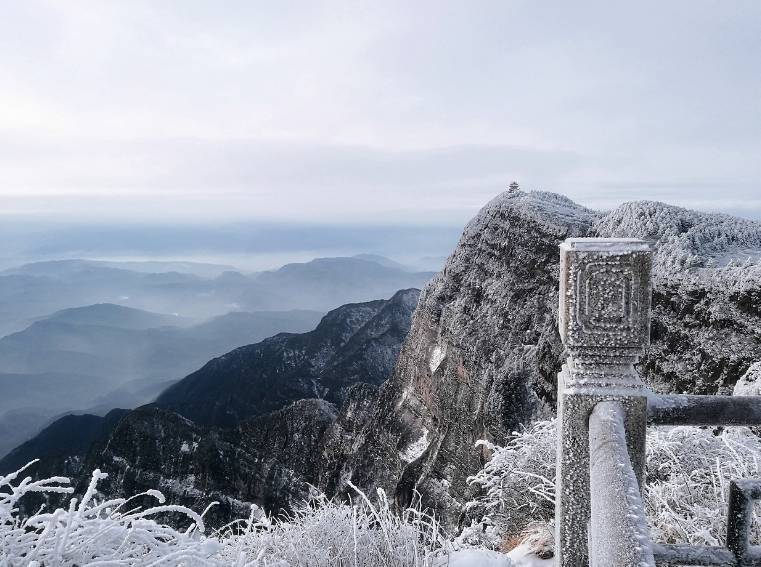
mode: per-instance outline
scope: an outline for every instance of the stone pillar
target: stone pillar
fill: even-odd
[[[641,483],[645,457],[646,405],[645,386],[633,367],[649,343],[651,283],[651,249],[648,243],[639,240],[575,238],[560,244],[560,290],[559,331],[569,357],[558,377],[558,429],[556,508],[556,567],[585,567],[589,565],[587,532],[590,519],[590,500],[589,417],[596,404],[602,401],[618,401],[623,407],[628,449],[635,475]]]

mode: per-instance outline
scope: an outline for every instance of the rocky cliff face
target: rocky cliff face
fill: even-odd
[[[287,509],[309,497],[308,480],[316,477],[320,443],[326,429],[336,418],[336,408],[325,400],[309,399],[295,402],[280,410],[246,420],[230,430],[200,426],[173,412],[154,407],[144,407],[129,413],[115,428],[105,448],[90,453],[82,468],[87,471],[98,468],[110,475],[99,488],[109,494],[131,495],[151,489],[161,490],[170,502],[202,510],[212,502],[219,502],[209,513],[208,520],[211,525],[221,525],[234,519],[248,517],[251,503],[255,503],[274,513]],[[84,489],[84,478],[79,488]]]
[[[490,202],[468,226],[442,272],[424,289],[407,339],[390,380],[382,386],[375,404],[365,410],[368,424],[353,437],[345,461],[323,480],[323,487],[339,487],[346,478],[366,488],[383,487],[402,506],[408,504],[415,490],[450,525],[457,524],[463,504],[473,496],[466,480],[488,457],[473,447],[478,438],[504,441],[513,429],[541,415],[551,413],[555,398],[556,376],[564,357],[557,332],[558,247],[563,238],[578,236],[644,237],[656,243],[652,347],[640,366],[646,380],[656,389],[697,392],[727,392],[753,361],[761,358],[761,314],[759,310],[761,225],[721,215],[702,214],[658,203],[629,203],[608,214],[592,212],[556,194],[510,192]]]
[[[424,289],[411,328],[391,379],[381,387],[377,403],[368,413],[369,424],[354,440],[355,449],[337,474],[365,487],[382,487],[402,505],[408,504],[417,489],[439,515],[454,521],[469,495],[465,478],[477,470],[486,458],[473,448],[477,440],[485,437],[503,441],[510,431],[534,417],[552,412],[555,376],[562,349],[556,329],[558,274],[557,243],[568,237],[587,235],[596,217],[594,213],[558,195],[510,193],[493,200],[466,228],[458,245],[442,272]]]
[[[243,419],[277,410],[295,400],[306,398],[319,398],[341,404],[348,387],[358,382],[379,385],[391,373],[402,343],[409,329],[411,317],[419,296],[419,290],[410,289],[397,292],[391,299],[345,305],[328,313],[314,331],[301,334],[280,334],[253,345],[242,347],[213,360],[168,389],[157,400],[157,405],[177,412],[199,424],[231,427]]]

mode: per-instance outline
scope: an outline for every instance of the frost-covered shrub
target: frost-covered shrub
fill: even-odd
[[[505,535],[514,536],[520,533],[531,523],[551,521],[554,516],[554,488],[556,449],[556,431],[555,420],[537,422],[527,429],[514,433],[510,441],[503,448],[483,440],[476,443],[491,452],[491,458],[478,473],[468,479],[469,484],[479,485],[485,495],[468,505],[470,516],[484,517],[478,522],[481,526],[480,531],[473,526],[467,531],[476,542],[489,544],[488,538],[500,539]]]
[[[447,547],[434,518],[415,508],[408,509],[400,517],[391,510],[384,492],[378,491],[378,504],[374,504],[358,489],[358,501],[352,505],[333,502],[320,495],[307,507],[296,513],[287,521],[272,522],[265,517],[255,520],[253,515],[248,521],[234,523],[225,533],[226,554],[231,560],[243,557],[256,558],[262,566],[281,567],[301,565],[313,567],[396,566],[402,567],[431,566]]]
[[[431,567],[446,564],[449,548],[434,519],[417,508],[411,508],[398,517],[391,510],[383,492],[378,493],[378,503],[374,505],[357,489],[357,502],[352,505],[332,502],[319,495],[306,507],[287,520],[274,522],[255,507],[248,519],[235,522],[219,532],[206,535],[203,516],[185,507],[163,505],[164,497],[159,491],[151,490],[129,499],[97,500],[97,482],[106,475],[96,470],[88,489],[81,499],[71,498],[68,507],[20,518],[17,506],[19,499],[32,492],[71,494],[68,478],[59,477],[33,482],[30,477],[18,479],[28,465],[19,471],[0,479],[0,564],[7,567],[52,565],[61,566],[114,566],[118,565],[212,567],[232,566],[239,567],[375,567]],[[177,529],[157,522],[151,517],[163,517],[168,513],[178,514],[191,524],[186,529]],[[145,496],[156,498],[158,505],[145,511],[130,504]]]
[[[712,430],[689,427],[652,428],[648,436],[646,506],[653,539],[663,543],[686,543],[698,545],[725,545],[727,500],[730,481],[742,478],[761,478],[761,440],[746,428],[730,428],[716,433]],[[758,524],[754,522],[750,540],[758,542],[761,535]]]
[[[146,510],[130,508],[130,499],[112,499],[99,502],[95,500],[97,482],[106,475],[95,470],[90,485],[80,501],[72,497],[67,509],[58,509],[49,513],[42,511],[27,518],[19,518],[17,505],[20,498],[31,492],[60,493],[72,493],[68,478],[58,477],[33,482],[29,476],[18,481],[20,475],[30,464],[18,471],[0,479],[0,564],[10,566],[58,565],[62,566],[107,565],[224,565],[213,558],[221,547],[216,539],[203,537],[204,527],[202,516],[182,506],[163,506],[163,496],[156,490],[137,495],[155,497],[160,505]],[[150,516],[174,511],[192,520],[190,525],[185,531],[179,531],[153,521]]]
[[[748,429],[740,427],[723,429],[688,427],[661,427],[648,429],[645,504],[653,540],[663,543],[685,543],[697,545],[724,545],[726,532],[727,495],[730,481],[742,478],[761,478],[761,440]],[[486,526],[465,531],[471,538],[485,544],[521,537],[531,522],[550,522],[554,515],[555,450],[557,437],[555,420],[538,422],[518,434],[504,447],[488,445],[493,452],[491,460],[469,481],[483,488],[483,496],[470,504],[470,508],[486,514]],[[761,529],[755,521],[751,536],[752,541],[761,541]]]

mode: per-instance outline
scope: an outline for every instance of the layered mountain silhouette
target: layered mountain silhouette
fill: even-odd
[[[55,416],[67,412],[85,410],[101,414],[115,407],[134,407],[154,399],[163,389],[211,359],[235,347],[256,342],[280,332],[303,332],[313,328],[326,311],[346,303],[390,296],[398,289],[422,285],[432,274],[412,270],[380,256],[369,255],[350,258],[326,258],[298,264],[289,264],[275,271],[247,274],[230,270],[228,266],[182,262],[111,262],[84,260],[63,260],[28,264],[0,273],[0,335],[15,330],[0,339],[0,385],[7,394],[0,398],[0,455],[27,438]]]
[[[111,304],[101,304],[61,311],[37,321],[23,331],[0,338],[0,433],[0,455],[27,439],[55,415],[75,410],[90,410],[101,414],[115,407],[134,407],[151,401],[165,388],[211,358],[238,346],[261,339],[281,331],[301,332],[313,328],[322,315],[318,312],[301,310],[278,312],[229,313],[200,324],[190,325],[174,316],[158,314]],[[178,322],[186,326],[168,326]]]
[[[338,346],[319,336],[298,341],[282,336],[209,364],[169,396],[171,405],[142,408],[121,418],[104,446],[91,448],[83,459],[82,471],[97,466],[112,473],[111,493],[127,494],[148,484],[165,490],[171,501],[194,504],[198,509],[223,494],[227,507],[217,519],[238,515],[250,501],[278,511],[305,497],[309,483],[332,495],[344,494],[350,481],[372,494],[380,487],[403,509],[415,495],[449,527],[468,521],[464,503],[472,499],[474,488],[466,481],[488,458],[475,444],[479,438],[504,443],[518,426],[554,413],[556,377],[565,356],[557,332],[558,246],[565,238],[591,236],[645,238],[655,243],[651,348],[638,366],[646,382],[657,391],[730,394],[735,383],[761,356],[761,223],[650,202],[627,203],[608,213],[587,209],[558,194],[514,191],[496,197],[469,223],[443,270],[423,289],[408,332],[389,378],[378,387],[335,378],[326,368],[344,369],[346,347],[373,318],[361,314],[358,325],[336,321],[329,336],[344,337]],[[312,397],[257,415],[286,402],[289,394],[308,391]],[[361,354],[359,368],[369,368],[376,357]],[[238,420],[238,424],[224,429],[210,424]],[[355,353],[370,353],[374,349],[358,348]],[[199,402],[208,396],[209,409]]]
[[[160,262],[148,263],[67,260],[33,263],[0,272],[0,336],[23,329],[36,319],[65,308],[103,303],[111,303],[160,313],[174,313],[183,318],[205,319],[234,311],[248,311],[304,309],[324,312],[350,302],[359,302],[390,296],[399,289],[422,287],[434,273],[412,271],[385,258],[370,255],[359,257],[322,258],[303,263],[288,264],[278,269],[250,274],[232,270],[220,271],[223,266]]]
[[[283,333],[249,346],[238,348],[212,361],[165,391],[155,403],[130,412],[115,410],[103,417],[92,415],[66,416],[52,423],[34,438],[14,449],[0,463],[0,473],[12,470],[34,457],[42,460],[32,469],[35,474],[68,474],[75,477],[95,466],[113,474],[102,490],[123,493],[158,485],[186,503],[198,503],[211,493],[223,503],[213,516],[223,522],[244,512],[248,502],[261,502],[274,510],[287,509],[310,492],[307,479],[317,475],[323,438],[342,410],[371,397],[376,387],[388,377],[406,336],[420,291],[410,289],[397,292],[390,299],[345,305],[328,313],[314,330],[301,334]],[[39,504],[31,498],[29,506]]]

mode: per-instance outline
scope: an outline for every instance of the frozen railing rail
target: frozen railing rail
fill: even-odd
[[[648,536],[644,509],[637,480],[628,453],[625,436],[623,407],[617,402],[599,402],[593,410],[589,422],[590,484],[591,510],[589,547],[593,565],[607,566],[616,565],[654,565],[653,551]]]
[[[569,239],[560,245],[560,334],[569,356],[558,378],[558,420],[560,431],[557,462],[556,521],[556,566],[561,567],[587,567],[712,566],[761,567],[761,548],[749,545],[748,537],[753,501],[761,498],[761,482],[746,480],[730,483],[727,547],[660,545],[649,540],[641,493],[645,460],[645,441],[647,425],[761,425],[761,398],[720,396],[657,396],[649,392],[633,367],[649,343],[652,253],[648,242],[631,239]]]

